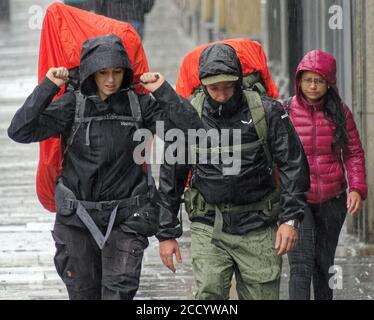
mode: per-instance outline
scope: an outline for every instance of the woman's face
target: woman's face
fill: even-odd
[[[316,73],[307,71],[302,74],[300,81],[300,87],[303,94],[307,101],[311,103],[318,103],[325,95],[327,93],[328,87],[327,81],[320,75]]]
[[[121,68],[105,68],[95,73],[95,80],[98,90],[98,94],[102,100],[104,100],[119,90],[123,81],[124,75],[124,70]]]

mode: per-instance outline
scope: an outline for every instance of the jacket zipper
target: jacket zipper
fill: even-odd
[[[229,194],[229,198],[232,199],[232,189],[233,191],[232,182],[232,178],[231,180],[229,176],[223,176],[223,179],[227,181],[229,186],[229,191],[228,189]],[[222,111],[223,107],[221,104],[219,107],[219,117],[223,124],[224,129],[226,129],[227,125],[226,120],[223,116],[222,118]],[[221,126],[219,126],[219,130],[221,134]],[[222,166],[223,167],[223,164],[222,162]],[[221,142],[220,145],[222,142],[221,140]],[[222,168],[222,170],[224,169]]]
[[[316,118],[317,117],[316,110],[317,112],[316,107],[313,107],[313,152],[315,164],[316,172],[317,193],[317,198],[319,202],[320,198],[320,189],[319,170],[317,158],[317,135],[316,130],[317,132],[316,125],[317,123]]]

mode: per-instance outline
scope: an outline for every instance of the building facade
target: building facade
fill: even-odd
[[[197,44],[209,42],[220,39],[224,39],[230,37],[250,37],[251,39],[260,40],[262,27],[261,10],[261,0],[174,0],[180,9],[181,18],[181,22],[185,30],[194,40]],[[251,17],[248,19],[248,12],[251,12]]]

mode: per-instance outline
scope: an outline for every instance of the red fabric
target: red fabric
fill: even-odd
[[[190,51],[184,58],[179,74],[176,86],[176,90],[179,94],[188,99],[193,93],[195,89],[201,85],[199,78],[199,69],[198,71],[200,55],[205,48],[216,43],[223,43],[229,45],[234,48],[241,62],[244,75],[253,73],[255,71],[259,72],[266,86],[267,92],[270,97],[277,98],[279,94],[278,90],[270,74],[267,64],[266,56],[262,47],[258,42],[245,39],[238,38],[236,39],[230,39],[207,44],[202,45]]]
[[[79,65],[81,47],[84,41],[91,38],[111,33],[115,34],[121,38],[128,54],[134,73],[134,81],[138,82],[140,77],[143,73],[148,71],[148,65],[145,53],[140,39],[137,33],[130,24],[116,20],[101,16],[60,3],[55,3],[48,7],[43,23],[39,53],[39,66],[38,73],[39,83],[43,80],[48,70],[52,67],[58,67],[62,66],[70,69]],[[56,179],[61,173],[61,140],[57,137],[48,139],[40,143],[40,157],[37,171],[36,188],[37,194],[40,201],[45,208],[50,211],[55,212],[54,193]],[[139,92],[145,92],[139,85],[136,89]],[[62,89],[55,99],[64,94]]]
[[[345,169],[347,174],[349,191],[357,191],[364,200],[367,196],[367,190],[365,170],[365,158],[358,132],[351,112],[348,107],[344,104],[344,110],[346,118],[346,125],[349,137],[349,142],[347,150],[343,154],[343,158],[338,154],[332,152],[331,146],[334,140],[335,125],[330,121],[325,118],[323,111],[324,105],[324,101],[317,104],[312,104],[308,103],[301,93],[298,84],[302,71],[309,71],[320,74],[338,94],[336,86],[336,63],[335,58],[328,54],[321,51],[312,51],[300,62],[296,75],[296,95],[291,102],[290,115],[291,119],[303,145],[310,167],[311,189],[308,195],[308,202],[313,204],[322,203],[331,199],[343,192],[346,188]]]

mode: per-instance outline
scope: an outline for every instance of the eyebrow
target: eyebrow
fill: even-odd
[[[315,78],[311,76],[312,77],[309,77],[303,76],[302,79],[311,79],[315,80],[313,79],[317,80],[321,80],[326,81],[323,77],[320,77],[316,78],[318,77]]]
[[[326,80],[321,77],[317,78],[311,77],[305,77],[305,76],[301,78],[306,79],[313,79],[324,80]]]
[[[120,68],[105,68],[98,71],[101,72],[107,72],[111,70],[116,71],[122,71],[123,69],[119,67]]]

